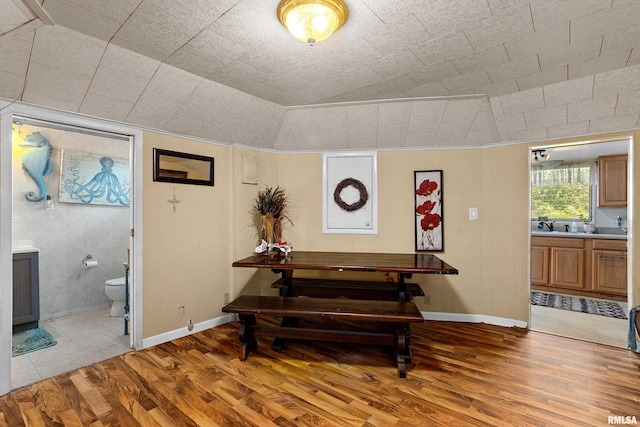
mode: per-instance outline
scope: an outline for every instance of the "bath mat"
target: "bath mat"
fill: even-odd
[[[540,306],[586,313],[622,319],[627,319],[626,308],[626,303],[622,303],[615,301],[589,298],[577,296],[559,294],[536,291],[532,291],[531,300],[531,304]]]
[[[52,346],[57,344],[57,341],[45,330],[41,328],[35,328],[13,334],[12,339],[12,357],[18,356],[24,354]]]

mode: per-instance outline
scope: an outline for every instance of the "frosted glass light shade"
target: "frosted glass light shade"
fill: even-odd
[[[281,22],[296,39],[312,44],[326,39],[332,35],[335,31],[343,25],[347,18],[348,14],[348,10],[345,3],[341,0],[282,0],[279,5],[277,11],[278,17]]]

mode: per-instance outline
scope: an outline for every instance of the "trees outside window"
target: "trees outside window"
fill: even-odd
[[[591,218],[591,189],[596,166],[594,162],[583,162],[562,163],[553,167],[547,167],[543,164],[532,166],[531,177],[531,214],[533,219],[540,217],[546,217],[550,219],[567,220],[587,220]]]

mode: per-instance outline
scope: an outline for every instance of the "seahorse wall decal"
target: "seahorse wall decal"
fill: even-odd
[[[51,160],[52,146],[48,139],[43,136],[38,132],[34,132],[26,137],[23,142],[19,143],[20,146],[24,146],[37,147],[24,153],[22,157],[22,166],[36,183],[38,187],[38,194],[32,191],[26,193],[25,196],[28,201],[36,202],[44,199],[46,195],[46,185],[43,177],[48,175],[52,172],[53,168]]]

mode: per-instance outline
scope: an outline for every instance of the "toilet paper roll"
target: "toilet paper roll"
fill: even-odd
[[[84,262],[85,268],[90,268],[99,266],[98,265],[98,261],[94,260],[88,260]]]

